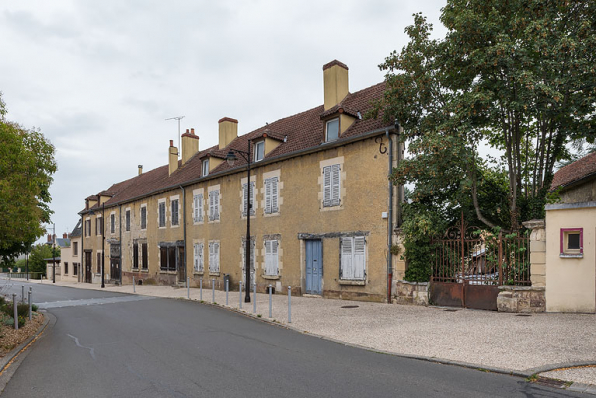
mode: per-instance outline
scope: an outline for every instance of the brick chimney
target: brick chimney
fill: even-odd
[[[143,165],[138,165],[138,175],[141,175],[143,172]]]
[[[47,236],[47,241],[48,243],[52,243],[52,236],[53,235],[49,234]]]
[[[182,140],[181,144],[182,148],[182,164],[184,164],[193,156],[199,151],[199,136],[195,134],[194,128],[190,128],[190,133],[188,129],[186,129],[186,133],[182,134]]]
[[[238,125],[238,120],[227,117],[224,117],[218,121],[219,125],[219,150],[224,148],[237,137]]]
[[[68,238],[68,234],[67,233],[63,233],[63,239],[67,239]]]
[[[169,175],[170,175],[177,170],[178,166],[178,150],[177,148],[173,146],[173,140],[170,140],[170,146],[168,151],[169,155]]]
[[[339,61],[333,60],[323,66],[324,82],[324,110],[328,110],[341,102],[346,97],[349,92],[348,77],[348,67]]]

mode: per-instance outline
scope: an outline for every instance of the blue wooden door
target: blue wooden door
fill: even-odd
[[[320,240],[306,240],[306,274],[306,294],[315,294],[320,295],[322,292],[321,286],[322,272],[322,244]]]

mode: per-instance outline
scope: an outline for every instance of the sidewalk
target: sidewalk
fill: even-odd
[[[268,319],[269,306],[267,294],[257,294],[257,317],[274,321],[302,332],[350,344],[390,353],[451,363],[456,363],[478,368],[498,370],[520,375],[530,375],[538,373],[542,376],[591,385],[574,384],[570,389],[588,388],[588,392],[596,393],[596,314],[514,314],[451,308],[409,306],[304,297],[292,297],[291,321],[288,325],[288,305],[287,290],[283,294],[273,295],[272,318]],[[135,286],[136,294],[160,297],[187,299],[187,289],[164,286]],[[94,284],[56,282],[55,285],[133,294],[133,285],[118,286],[108,285],[103,289]],[[206,303],[214,302],[225,307],[226,293],[218,290],[213,293],[210,287],[203,287],[202,300]],[[230,291],[228,298],[228,308],[253,314],[253,303],[243,303],[239,310],[239,291]],[[190,288],[191,300],[200,300],[200,291],[196,288]],[[17,285],[20,280],[12,280]]]

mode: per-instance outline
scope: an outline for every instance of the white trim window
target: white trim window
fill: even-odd
[[[166,226],[166,206],[165,199],[163,200],[158,202],[158,225],[161,229],[162,228]]]
[[[208,176],[209,174],[209,159],[207,158],[202,161],[202,177]]]
[[[193,196],[193,218],[194,222],[202,222],[203,220],[203,194],[201,193],[202,194],[197,194]]]
[[[209,244],[209,273],[218,273],[220,270],[219,262],[220,256],[220,241],[210,241]]]
[[[131,210],[127,208],[125,212],[125,229],[127,232],[130,231],[131,219]]]
[[[202,243],[195,243],[194,246],[194,272],[202,273],[204,270],[204,244]]]
[[[172,199],[170,200],[171,206],[171,225],[174,226],[178,226],[179,224],[179,200],[177,199]]]
[[[328,142],[337,140],[339,137],[339,120],[340,119],[336,118],[326,122],[326,141]]]
[[[146,205],[142,205],[140,209],[140,226],[141,230],[146,230],[147,228],[147,207]]]
[[[275,177],[264,180],[265,188],[265,213],[268,214],[276,213],[279,211],[278,202],[279,194],[278,185],[278,177]]]
[[[250,248],[250,285],[254,284],[254,277],[256,258],[256,251],[255,249],[256,243],[254,238],[251,238],[250,243],[251,243]],[[246,240],[243,240],[242,249],[242,273],[243,281],[246,282]]]
[[[265,275],[270,276],[279,276],[279,259],[278,252],[279,242],[276,240],[267,240],[264,242],[265,248]]]
[[[340,192],[341,188],[340,177],[341,169],[340,164],[334,164],[323,168],[323,206],[327,207],[340,206]]]
[[[255,207],[254,205],[256,201],[255,182],[251,180],[250,185],[251,196],[250,201],[250,214],[251,216],[255,215]],[[243,192],[243,209],[242,216],[246,218],[247,212],[247,206],[248,190],[248,186],[245,182],[242,186]]]
[[[254,161],[257,162],[263,160],[264,156],[265,148],[265,142],[263,141],[259,141],[254,144]]]
[[[220,219],[219,208],[219,190],[214,190],[209,192],[209,220],[212,221],[218,220]]]
[[[345,280],[355,280],[362,281],[366,279],[366,255],[365,251],[366,245],[366,240],[364,236],[357,236],[355,237],[342,237],[340,241],[341,264],[340,269],[340,279]]]

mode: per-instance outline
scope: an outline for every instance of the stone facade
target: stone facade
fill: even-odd
[[[524,226],[532,231],[530,237],[530,259],[531,267],[530,271],[532,286],[535,287],[546,287],[546,237],[545,224],[544,220],[531,220],[522,223]]]
[[[393,303],[397,304],[416,305],[429,306],[429,296],[428,291],[429,283],[425,282],[420,283],[416,282],[410,282],[402,280],[396,280],[393,289],[394,293],[393,298]]]
[[[545,312],[545,287],[504,286],[499,286],[499,294],[497,298],[498,312],[523,313],[532,313]]]

